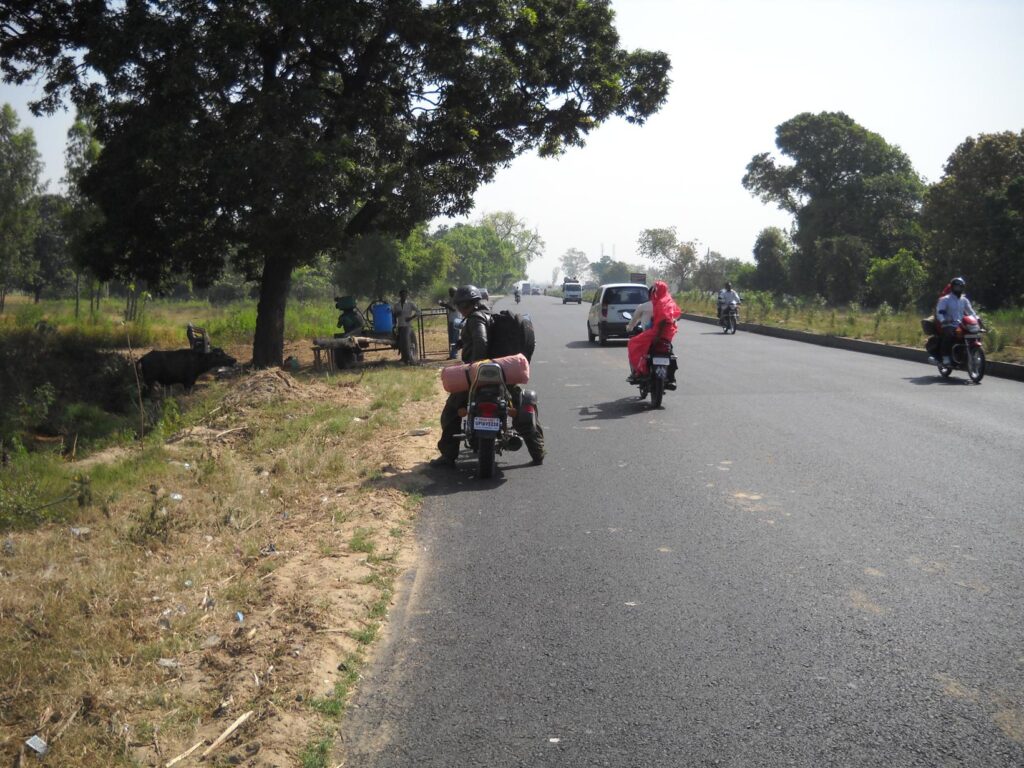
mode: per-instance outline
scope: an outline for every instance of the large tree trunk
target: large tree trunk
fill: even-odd
[[[257,310],[256,328],[253,346],[253,364],[256,369],[282,365],[283,359],[285,308],[290,287],[293,264],[290,259],[268,257],[265,262],[260,284],[260,295]]]

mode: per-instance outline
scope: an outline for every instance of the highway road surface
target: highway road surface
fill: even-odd
[[[525,451],[500,457],[495,481],[475,480],[469,454],[458,470],[426,470],[431,481],[418,528],[418,564],[405,576],[383,645],[361,684],[342,731],[347,767],[445,766],[872,766],[1024,767],[1024,384],[991,378],[973,387],[959,371],[946,383],[928,366],[747,334],[726,337],[712,326],[683,322],[677,337],[680,390],[666,393],[663,410],[651,410],[628,384],[625,343],[587,344],[583,306],[531,295],[517,309],[532,315],[538,335],[532,383],[539,392],[550,457],[534,468]]]

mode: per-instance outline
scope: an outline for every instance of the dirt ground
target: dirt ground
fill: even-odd
[[[420,468],[434,453],[442,391],[401,407],[401,426],[382,426],[358,446],[327,431],[308,430],[310,445],[264,447],[266,408],[283,410],[288,420],[308,407],[331,405],[357,422],[372,419],[371,396],[355,377],[341,384],[270,369],[236,379],[211,417],[172,436],[165,445],[169,463],[182,468],[182,480],[173,487],[150,488],[88,520],[90,535],[71,541],[63,525],[14,536],[13,545],[21,557],[5,560],[0,615],[30,614],[55,567],[74,580],[75,569],[101,569],[104,548],[121,546],[144,505],[168,504],[176,521],[168,544],[131,555],[129,585],[137,600],[125,613],[134,645],[153,649],[151,661],[122,655],[99,675],[68,671],[62,695],[38,696],[38,702],[50,701],[33,731],[53,747],[45,765],[97,764],[84,758],[97,734],[123,742],[123,755],[141,765],[195,765],[212,749],[205,763],[267,768],[301,765],[304,751],[330,730],[385,615],[394,577],[412,562],[411,528],[425,480]],[[0,754],[5,764],[33,765],[23,746],[26,724],[0,728]],[[319,469],[348,452],[364,469],[341,480]],[[78,463],[83,468],[124,460],[126,448],[118,448]],[[313,363],[309,342],[296,342],[285,349],[306,369]],[[216,739],[241,718],[241,725],[220,745]],[[248,350],[231,350],[239,360],[249,359]],[[100,577],[82,571],[82,583]],[[398,353],[373,353],[388,360]],[[65,569],[63,557],[77,565]]]

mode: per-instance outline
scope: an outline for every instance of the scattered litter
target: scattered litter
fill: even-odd
[[[48,744],[41,738],[37,735],[34,735],[25,741],[26,746],[27,746],[40,756],[42,756],[46,754],[48,750]]]
[[[176,460],[168,460],[168,464],[181,467],[186,470],[191,469],[191,464],[187,462],[184,462]]]
[[[158,626],[165,630],[171,630],[171,623],[168,617],[161,617],[158,621]]]
[[[156,663],[159,667],[166,669],[177,669],[181,666],[177,661],[167,658],[159,658]]]
[[[174,492],[176,493],[170,493],[169,498],[173,501],[179,502],[183,500],[183,494]]]
[[[625,602],[624,605],[626,606],[633,607],[634,607],[638,604],[635,602]]]
[[[244,619],[245,619],[244,615],[241,611],[237,611],[234,616],[237,622],[240,623],[244,623]]]
[[[431,433],[431,428],[419,428],[408,431],[408,436],[423,436],[427,435]]]
[[[365,420],[359,417],[353,417],[353,422],[362,422]]]
[[[213,536],[211,535],[206,535],[205,534],[204,539],[208,543],[213,541]]]
[[[192,588],[193,586],[193,581],[190,579],[188,579],[184,581],[184,586],[187,588]]]
[[[215,634],[210,634],[204,641],[202,645],[203,649],[211,649],[216,647],[220,644],[221,640],[220,636]]]
[[[91,528],[82,526],[84,527],[71,527],[70,530],[71,534],[76,538],[83,538],[87,536],[91,533]]]
[[[260,471],[258,476],[262,478],[266,478],[270,476],[270,472],[269,471],[264,469],[265,470]]]
[[[553,737],[548,739],[549,743],[555,744],[560,743],[561,739],[557,737]]]
[[[14,556],[15,552],[15,548],[13,540],[10,538],[6,538],[3,543],[2,549],[5,556]]]

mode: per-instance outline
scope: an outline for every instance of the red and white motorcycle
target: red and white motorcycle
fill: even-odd
[[[951,365],[944,365],[941,353],[941,330],[931,318],[922,321],[923,330],[930,335],[925,348],[936,363],[940,376],[947,379],[954,370],[965,370],[973,383],[979,384],[984,376],[986,363],[982,337],[986,330],[982,325],[979,317],[965,314],[956,330],[956,336],[950,352]]]

